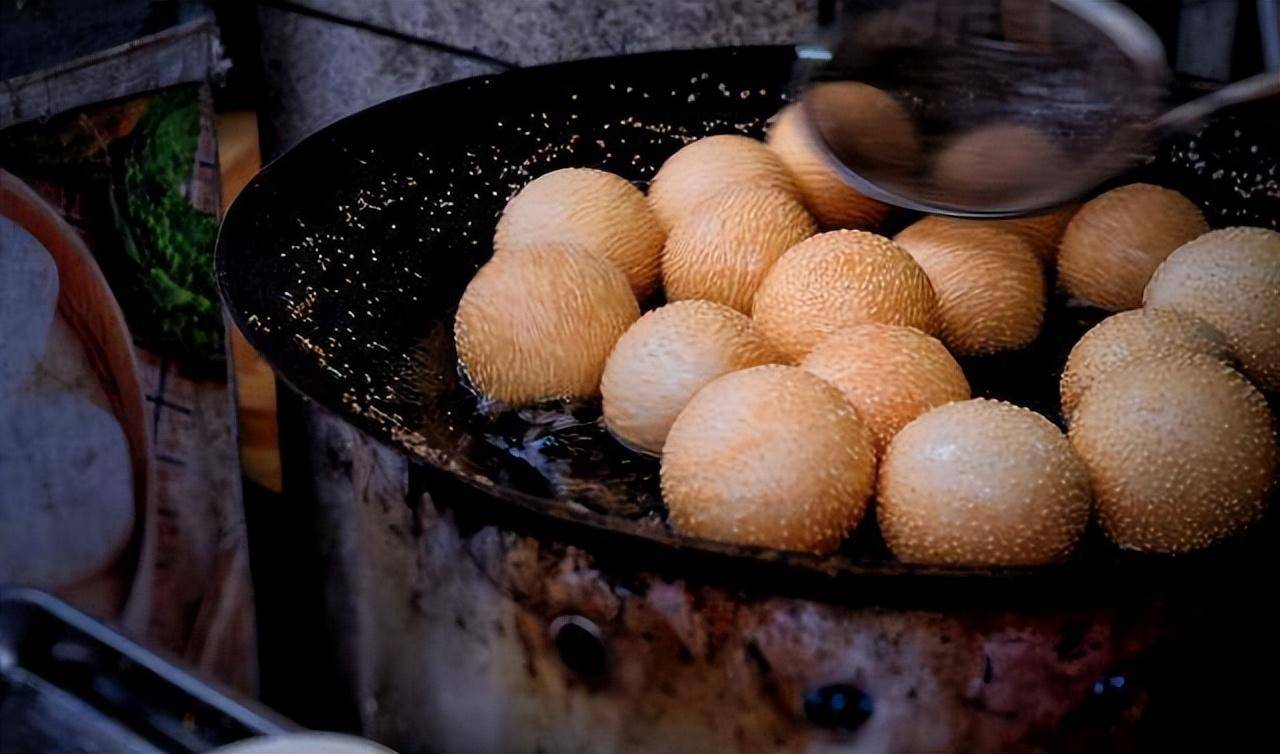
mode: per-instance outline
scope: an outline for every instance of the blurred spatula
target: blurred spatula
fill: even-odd
[[[993,217],[1028,213],[1070,201],[1142,160],[1165,132],[1191,125],[1218,108],[1280,92],[1280,74],[1265,73],[1163,113],[1172,78],[1157,36],[1133,11],[1111,0],[864,0],[845,3],[844,12],[813,44],[801,48],[799,74],[808,84],[802,102],[815,136],[845,180],[865,194],[899,206],[940,214]]]

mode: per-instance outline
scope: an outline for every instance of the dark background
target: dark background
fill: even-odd
[[[388,97],[452,79],[562,59],[651,49],[797,41],[837,0],[669,2],[665,0],[575,3],[448,0],[220,0],[0,0],[0,81],[115,45],[214,12],[230,66],[214,81],[216,109],[257,111],[263,159],[268,161],[322,125]],[[306,726],[354,731],[357,720],[328,621],[316,511],[318,467],[324,460],[316,410],[284,385],[277,390],[284,495],[278,495],[246,478],[244,499],[256,596],[262,701]],[[1176,67],[1196,75],[1225,81],[1259,71],[1264,57],[1258,34],[1258,2],[1228,0],[1132,0],[1128,3],[1155,28]]]

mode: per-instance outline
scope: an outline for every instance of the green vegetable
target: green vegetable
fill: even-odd
[[[223,360],[223,328],[216,296],[213,268],[213,254],[217,231],[216,217],[193,207],[186,193],[196,169],[196,154],[200,131],[200,112],[197,88],[189,87],[161,92],[150,99],[146,112],[126,142],[121,159],[117,159],[111,199],[125,252],[136,265],[132,283],[134,301],[121,301],[130,309],[145,316],[130,316],[135,335],[144,345],[167,355],[180,356],[207,364]]]

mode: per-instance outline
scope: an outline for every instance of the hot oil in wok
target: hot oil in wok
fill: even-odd
[[[718,132],[760,136],[766,120],[784,104],[793,53],[785,47],[626,58],[464,82],[409,96],[350,118],[317,134],[261,174],[239,199],[221,231],[218,277],[229,309],[239,325],[288,382],[381,441],[488,491],[493,497],[553,516],[695,547],[715,549],[677,537],[664,524],[655,460],[624,449],[601,425],[598,403],[517,410],[480,401],[459,376],[452,332],[454,308],[469,279],[488,258],[496,218],[509,197],[535,176],[560,167],[587,166],[613,171],[643,186],[666,157],[691,139]],[[1277,223],[1276,156],[1265,154],[1276,117],[1250,109],[1167,146],[1152,164],[1125,180],[1145,180],[1179,189],[1203,207],[1212,225]],[[1057,419],[1057,380],[1071,344],[1103,314],[1052,298],[1041,338],[1022,351],[962,362],[976,396],[1001,397]],[[865,527],[823,568],[903,570],[883,562],[873,533]],[[891,234],[912,220],[904,214],[882,231]],[[563,84],[555,89],[533,84],[550,76]],[[432,114],[444,111],[459,115],[447,123]]]

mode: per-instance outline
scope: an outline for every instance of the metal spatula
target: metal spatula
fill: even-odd
[[[941,214],[990,217],[1023,214],[1072,200],[1142,160],[1163,134],[1192,125],[1220,107],[1280,93],[1280,73],[1267,73],[1241,81],[1169,111],[1166,104],[1172,79],[1159,39],[1139,17],[1112,0],[866,0],[846,3],[844,12],[814,44],[800,48],[801,74],[808,84],[802,101],[815,136],[845,180],[865,194],[899,206]]]

